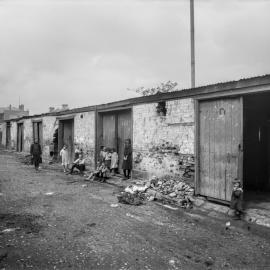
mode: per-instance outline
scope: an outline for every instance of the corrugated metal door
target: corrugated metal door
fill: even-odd
[[[199,188],[198,186],[199,194],[222,200],[229,201],[231,196],[232,182],[236,177],[242,177],[242,154],[241,150],[242,140],[242,117],[243,113],[242,102],[242,98],[230,98],[208,101],[201,101],[199,104]]]
[[[118,117],[118,128],[118,146],[119,164],[119,168],[122,169],[123,156],[124,150],[124,143],[126,139],[131,139],[132,142],[132,128],[131,111],[129,110],[127,111],[125,111],[119,112]]]
[[[116,115],[114,114],[104,114],[103,117],[103,138],[102,142],[103,146],[111,148],[116,148]]]

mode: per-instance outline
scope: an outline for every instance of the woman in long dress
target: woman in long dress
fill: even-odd
[[[130,178],[130,175],[132,167],[132,154],[131,141],[132,140],[129,139],[125,140],[124,156],[123,159],[122,167],[124,174],[125,178],[128,179]]]

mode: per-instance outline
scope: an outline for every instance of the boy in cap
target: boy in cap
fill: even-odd
[[[241,219],[241,215],[243,214],[243,209],[242,205],[243,199],[243,190],[241,186],[241,182],[240,180],[236,178],[233,182],[233,188],[231,198],[231,203],[230,208],[234,210],[235,212],[235,216],[237,219]]]

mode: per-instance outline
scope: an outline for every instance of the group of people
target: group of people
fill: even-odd
[[[110,148],[102,146],[100,148],[99,158],[97,164],[96,170],[91,173],[87,178],[89,180],[96,177],[102,181],[104,182],[109,176],[110,175],[114,175],[118,173],[119,173],[119,158],[118,153],[117,153],[115,148]],[[128,138],[125,142],[124,154],[122,163],[122,167],[125,179],[129,179],[132,167],[132,155],[131,142]]]
[[[61,158],[63,167],[64,173],[72,174],[73,173],[75,168],[79,170],[80,173],[83,173],[85,169],[85,159],[83,156],[83,150],[78,148],[78,146],[75,150],[74,161],[73,161],[71,169],[68,168],[70,162],[69,160],[69,156],[68,149],[66,145],[64,145],[59,154]]]
[[[101,146],[96,169],[95,171],[91,172],[87,179],[91,179],[97,177],[105,181],[110,175],[114,175],[119,173],[119,157],[117,152],[115,148],[110,148]],[[60,152],[61,159],[64,172],[67,173],[72,174],[75,168],[78,169],[81,174],[85,171],[85,160],[83,156],[83,152],[82,149],[76,148],[75,151],[75,157],[70,170],[68,169],[69,163],[69,155],[68,150],[66,145],[64,145]],[[130,177],[132,166],[132,158],[131,139],[127,139],[125,142],[124,152],[122,164],[122,167],[125,179],[129,179]]]

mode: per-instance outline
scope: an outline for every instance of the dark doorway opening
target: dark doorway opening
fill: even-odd
[[[270,93],[264,93],[262,94],[257,94],[245,96],[243,100],[244,109],[243,113],[244,121],[243,144],[244,155],[243,158],[243,176],[244,198],[250,208],[255,204],[258,208],[260,203],[263,203],[263,209],[267,206],[270,210],[270,105]],[[269,205],[264,203],[269,202]]]
[[[74,150],[74,119],[72,118],[73,119],[59,120],[58,137],[58,151],[59,153],[63,146],[64,144],[65,146],[66,144],[69,155],[69,162],[70,164],[73,160]]]
[[[40,122],[33,122],[33,140],[38,142],[41,146],[42,148],[42,140],[43,142],[42,137],[43,137],[42,134],[42,121],[38,121]]]
[[[53,138],[53,153],[54,159],[57,159],[58,153],[58,128],[54,131]]]
[[[24,128],[23,123],[18,123],[17,126],[17,150],[18,152],[22,152],[23,150],[24,134]]]

